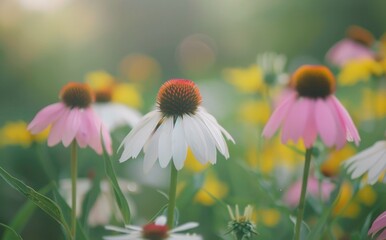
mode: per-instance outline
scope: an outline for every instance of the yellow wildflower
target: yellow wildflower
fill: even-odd
[[[224,70],[225,74],[226,80],[233,85],[239,90],[243,92],[249,93],[260,92],[264,91],[265,87],[264,78],[262,70],[259,66],[255,65],[251,65],[250,67],[246,68],[233,68]]]
[[[335,206],[333,210],[334,215],[338,215],[344,217],[350,218],[354,218],[358,215],[360,211],[360,207],[359,204],[351,200],[353,196],[353,189],[351,185],[347,182],[343,182],[341,186],[340,192]]]
[[[220,181],[214,173],[210,172],[209,172],[205,179],[204,183],[202,187],[196,195],[195,200],[203,205],[210,206],[214,204],[216,200],[213,198],[220,199],[224,198],[227,194],[228,193],[228,189],[227,185]]]
[[[367,58],[361,59],[353,60],[345,64],[341,70],[338,76],[338,82],[342,85],[353,85],[360,81],[367,81],[373,76],[381,76],[385,71],[381,63],[373,59]]]
[[[134,84],[124,83],[120,83],[122,84],[117,84],[113,90],[112,97],[112,101],[114,102],[118,102],[126,104],[133,107],[138,108],[142,106],[142,99],[140,94],[137,88]]]
[[[276,226],[279,222],[281,218],[281,216],[280,212],[276,209],[270,208],[266,208],[268,209],[260,209],[257,213],[257,221],[260,222],[266,226],[271,227],[272,227]]]
[[[386,116],[386,89],[370,90],[372,89],[364,89],[362,92],[362,98],[361,105],[357,108],[355,112],[355,116],[361,121],[363,121],[382,118]]]
[[[204,170],[208,167],[208,163],[204,165],[199,162],[195,157],[189,147],[188,150],[186,160],[184,166],[184,168],[193,172],[196,173],[200,172]]]
[[[357,200],[367,206],[370,206],[374,204],[376,200],[377,196],[376,192],[374,190],[371,185],[366,185],[358,191],[357,196]]]
[[[346,145],[345,147],[339,150],[335,150],[330,153],[327,159],[322,163],[321,168],[321,172],[326,176],[330,177],[338,175],[340,171],[341,163],[349,158],[355,154],[355,148],[350,145]]]
[[[91,72],[86,75],[86,82],[91,86],[93,90],[98,91],[103,91],[103,90],[111,88],[114,84],[115,81],[113,76],[112,76],[108,73],[104,71],[93,71],[95,72]]]
[[[264,125],[268,120],[270,116],[271,112],[271,108],[268,102],[267,101],[263,101],[259,100],[261,101],[249,101],[241,104],[240,113],[241,120],[248,123]]]
[[[28,147],[34,142],[41,142],[48,138],[49,128],[46,129],[40,133],[35,135],[32,135],[27,129],[27,123],[23,121],[17,121],[15,122],[10,122],[5,124],[1,130],[0,128],[0,146],[13,145],[19,145],[24,147]]]

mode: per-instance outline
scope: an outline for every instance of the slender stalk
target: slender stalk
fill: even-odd
[[[312,146],[311,148],[306,149],[305,158],[305,162],[304,167],[302,184],[300,200],[299,201],[298,213],[295,228],[295,240],[299,240],[300,238],[300,233],[302,222],[304,212],[306,191],[308,182],[308,178],[310,166],[312,150]]]
[[[74,140],[71,145],[71,178],[72,192],[71,197],[72,195],[72,203],[71,208],[72,206],[71,225],[71,230],[72,238],[75,239],[76,233],[76,193],[77,169],[77,145],[75,140]]]
[[[169,197],[169,201],[167,213],[167,224],[170,229],[173,228],[174,218],[174,211],[176,204],[176,198],[177,182],[178,172],[174,165],[175,164],[171,164],[171,175],[170,180]]]

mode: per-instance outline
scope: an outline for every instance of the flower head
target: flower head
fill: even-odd
[[[27,123],[23,121],[17,121],[13,122],[7,122],[0,130],[0,147],[2,146],[13,145],[19,145],[25,147],[29,147],[32,143],[37,142],[41,142],[46,140],[48,135],[49,129],[50,128],[47,128],[38,134],[31,134],[27,129]]]
[[[175,166],[179,171],[183,166],[187,155],[188,146],[192,150],[193,154],[200,163],[205,164],[209,162],[213,164],[216,162],[216,148],[227,158],[229,157],[228,149],[223,136],[223,133],[228,140],[234,141],[229,133],[218,124],[215,118],[211,115],[201,106],[201,95],[196,85],[191,80],[174,79],[165,83],[161,88],[157,97],[157,109],[145,115],[142,119],[132,130],[123,141],[121,146],[125,147],[120,159],[120,163],[130,158],[136,158],[143,147],[145,153],[144,160],[144,169],[148,172],[158,158],[161,167],[165,168],[172,158]]]
[[[80,83],[69,83],[63,87],[60,93],[61,102],[49,105],[38,112],[35,117],[28,126],[28,130],[33,134],[36,134],[42,131],[51,125],[51,129],[48,138],[48,145],[53,146],[61,142],[66,148],[72,141],[76,141],[80,147],[86,147],[87,145],[94,149],[99,154],[103,153],[100,133],[102,130],[102,137],[108,153],[112,153],[110,136],[98,117],[90,107],[95,98],[95,97],[91,89],[88,85]]]
[[[323,66],[319,66],[305,65],[296,70],[292,77],[290,85],[292,89],[288,90],[285,96],[273,113],[263,131],[265,137],[271,137],[282,124],[282,133],[281,138],[283,143],[292,140],[296,142],[301,138],[306,148],[312,147],[319,133],[323,142],[329,147],[335,145],[339,148],[344,146],[346,140],[353,141],[358,144],[360,140],[357,130],[353,123],[351,118],[346,110],[334,95],[335,89],[335,78],[329,69]]]
[[[377,236],[376,240],[382,240],[386,239],[386,211],[385,211],[376,218],[372,224],[372,225],[368,232],[368,235],[371,235],[371,237]],[[378,235],[376,234],[379,233]]]
[[[241,216],[240,213],[238,205],[235,206],[235,211],[234,213],[230,206],[227,206],[229,214],[231,218],[231,220],[228,225],[230,230],[228,231],[233,233],[236,237],[236,238],[241,240],[245,238],[246,239],[248,239],[257,234],[256,230],[255,229],[255,223],[252,221],[253,207],[249,205],[245,207],[243,216],[242,214]]]
[[[367,180],[368,184],[375,184],[381,175],[385,171],[386,167],[386,141],[378,141],[372,146],[360,152],[356,155],[348,159],[344,164],[350,174],[352,178],[357,178],[367,173]]]
[[[370,48],[374,41],[373,35],[367,30],[361,27],[357,26],[352,26],[347,29],[347,37],[337,43],[328,51],[326,55],[326,59],[331,63],[340,67],[346,64],[348,61],[357,59],[368,58],[373,58],[374,54]]]
[[[123,228],[112,226],[106,226],[106,229],[114,231],[121,233],[125,233],[123,235],[111,236],[107,236],[103,238],[106,240],[129,240],[133,239],[140,240],[202,240],[201,236],[177,233],[198,227],[198,223],[192,222],[187,223],[177,227],[173,229],[169,229],[166,223],[166,217],[161,216],[156,219],[154,223],[150,223],[142,227],[128,225]]]

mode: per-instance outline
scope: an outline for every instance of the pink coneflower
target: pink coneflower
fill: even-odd
[[[61,102],[52,104],[40,110],[28,126],[28,130],[33,134],[39,133],[50,125],[51,125],[51,130],[48,137],[48,145],[53,146],[61,142],[67,147],[75,140],[80,147],[83,148],[89,146],[99,154],[103,153],[100,134],[102,130],[103,141],[108,153],[112,154],[111,140],[110,135],[94,112],[90,107],[91,103],[93,103],[95,98],[93,93],[88,85],[80,83],[69,83],[63,87],[60,93]]]
[[[333,95],[335,91],[335,78],[329,69],[323,66],[319,66],[305,65],[296,70],[291,79],[291,88],[274,112],[268,122],[263,131],[263,136],[270,138],[282,124],[282,134],[281,138],[283,143],[292,140],[296,142],[300,139],[302,139],[306,148],[311,148],[319,134],[323,142],[330,147],[334,145],[338,148],[343,147],[346,141],[354,141],[358,145],[360,138],[351,118],[346,110],[337,98]]]
[[[328,181],[322,181],[320,184],[319,181],[314,177],[309,177],[307,187],[307,191],[310,195],[311,196],[315,198],[320,198],[324,201],[330,200],[329,199],[330,195],[334,189],[335,188],[334,184]],[[299,202],[301,190],[302,181],[300,180],[299,180],[289,187],[283,198],[283,200],[288,206],[293,207],[297,206]]]
[[[121,146],[125,147],[120,159],[120,163],[131,158],[136,158],[143,147],[144,151],[144,170],[149,171],[158,158],[162,168],[166,167],[172,159],[177,171],[183,168],[189,146],[195,157],[203,164],[209,162],[213,164],[216,162],[216,147],[227,159],[229,156],[228,149],[223,134],[228,140],[234,141],[228,132],[219,125],[214,117],[207,112],[204,108],[200,106],[202,99],[198,88],[195,83],[189,80],[179,79],[172,79],[163,84],[159,91],[157,98],[157,109],[144,116],[123,141]]]
[[[374,41],[374,37],[370,32],[363,28],[358,26],[351,26],[347,31],[347,37],[340,41],[330,48],[326,55],[327,61],[335,65],[340,67],[349,61],[352,60],[364,58],[374,58],[374,54],[371,50],[371,47]]]
[[[376,240],[385,240],[386,238],[386,211],[385,211],[375,219],[371,227],[368,232],[368,235],[371,235],[372,239],[377,233],[381,233],[377,236]]]

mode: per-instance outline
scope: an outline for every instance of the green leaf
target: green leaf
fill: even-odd
[[[55,198],[63,213],[64,218],[68,224],[69,223],[71,222],[71,209],[67,203],[58,191],[57,189],[53,189],[53,193]],[[76,240],[88,240],[88,238],[84,232],[84,231],[78,219],[77,218],[76,225]]]
[[[31,201],[27,200],[19,210],[15,216],[13,218],[10,224],[9,223],[9,227],[16,231],[20,232],[23,228],[34,212],[37,206]],[[5,231],[5,232],[2,239],[5,240],[10,240],[14,239],[13,236],[14,234],[9,229]],[[45,187],[38,192],[42,194],[44,195],[49,192],[52,188],[54,184],[50,184]]]
[[[64,218],[63,214],[57,204],[53,201],[47,197],[39,193],[18,179],[12,176],[6,171],[0,167],[0,174],[3,179],[12,187],[17,190],[24,195],[35,204],[49,215],[60,224],[63,226],[68,236],[70,236],[70,230]]]
[[[312,238],[307,238],[307,236],[310,232],[310,228],[309,227],[306,223],[307,222],[303,221],[301,222],[300,231],[300,239],[303,240],[310,239]],[[290,219],[293,224],[294,224],[294,229],[296,226],[296,220],[297,220],[295,216],[290,216]],[[317,239],[319,238],[314,238]]]
[[[15,240],[16,239],[23,240],[21,236],[12,228],[4,224],[0,223],[0,226],[2,226],[7,229],[7,232],[11,232],[13,234],[13,238],[11,238]]]
[[[82,212],[80,217],[79,220],[86,231],[88,227],[88,219],[90,212],[96,201],[101,192],[100,185],[100,179],[99,177],[95,177],[92,182],[92,185],[90,189],[85,196],[82,205]]]
[[[113,189],[114,194],[116,201],[117,204],[119,208],[125,224],[129,224],[130,222],[131,215],[129,206],[127,201],[121,189],[117,180],[115,171],[111,162],[111,160],[106,151],[104,144],[102,140],[103,152],[103,156],[105,164],[105,170],[108,177],[110,183]]]

